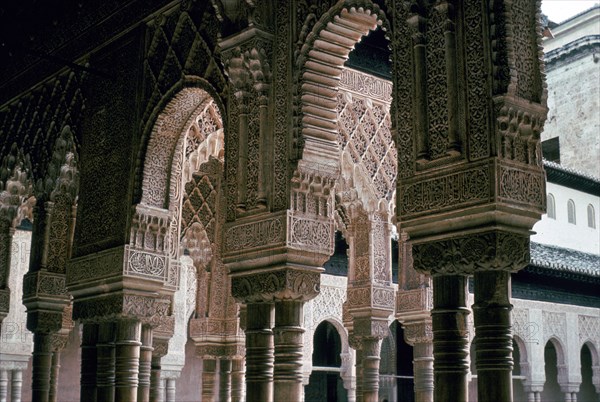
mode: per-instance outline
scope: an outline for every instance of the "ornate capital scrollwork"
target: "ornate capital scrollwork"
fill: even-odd
[[[445,275],[449,274],[470,275],[478,271],[504,271],[515,272],[526,266],[529,262],[530,257],[529,242],[529,236],[520,234],[498,231],[476,233],[459,237],[413,245],[414,270],[435,275]]]

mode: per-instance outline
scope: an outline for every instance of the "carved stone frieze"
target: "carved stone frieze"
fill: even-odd
[[[480,164],[476,166],[470,166],[466,169],[461,171],[454,170],[449,174],[416,181],[406,180],[398,188],[398,214],[401,219],[426,214],[441,212],[480,203],[489,202],[492,193],[491,183],[493,179],[491,168],[486,164]]]
[[[146,296],[130,294],[114,293],[113,294],[103,295],[87,299],[75,299],[73,311],[73,319],[78,320],[99,320],[119,318],[150,319],[157,319],[168,315],[170,304],[153,296]]]
[[[413,313],[417,313],[431,310],[433,306],[433,292],[431,287],[424,287],[410,290],[399,290],[397,293],[397,300],[396,311],[397,315],[405,315]]]
[[[105,250],[98,253],[72,259],[67,266],[67,285],[70,287],[88,282],[105,278],[120,274],[122,271],[125,252],[125,247],[117,247],[111,249]]]
[[[67,285],[71,293],[76,296],[80,294],[94,292],[93,288],[86,284],[103,282],[111,278],[133,277],[142,278],[154,282],[157,290],[161,288],[176,289],[178,285],[178,278],[177,263],[161,253],[137,249],[126,245],[70,260],[67,269]]]
[[[343,68],[339,84],[339,89],[343,91],[348,91],[371,99],[375,99],[390,104],[392,100],[392,84],[390,81],[379,78],[372,75],[348,68]]]
[[[355,317],[353,323],[353,334],[357,339],[366,338],[372,338],[383,339],[391,334],[388,325],[387,319],[378,319],[371,317],[361,317],[359,318]]]
[[[198,341],[199,341],[205,338],[226,337],[236,336],[238,328],[238,319],[217,319],[210,317],[204,317],[202,318],[191,319],[189,323],[189,333],[190,337]]]
[[[232,275],[232,294],[236,301],[244,303],[262,302],[271,301],[275,299],[286,299],[309,300],[315,297],[319,293],[320,287],[320,272],[294,269],[281,269],[253,274],[247,275]]]
[[[529,262],[530,255],[529,246],[529,237],[525,235],[498,231],[492,231],[467,235],[443,240],[417,244],[413,244],[414,267],[416,271],[433,274],[463,274],[468,275],[478,271],[506,271],[515,272],[526,266]]]
[[[519,204],[526,208],[530,208],[536,210],[540,213],[546,210],[545,174],[542,169],[527,169],[522,166],[516,166],[504,163],[500,163],[498,167],[499,188],[498,199],[502,202],[513,204]]]
[[[65,274],[53,273],[45,271],[27,272],[23,281],[23,291],[24,303],[27,303],[27,299],[36,297],[37,296],[48,296],[69,301],[69,295],[66,286],[66,279]]]
[[[242,344],[238,343],[226,343],[222,344],[196,344],[196,355],[205,359],[237,359],[245,357],[246,353],[245,348]]]
[[[255,250],[259,250],[266,247],[271,247],[283,245],[286,239],[286,214],[278,214],[266,220],[247,222],[242,222],[236,221],[235,224],[228,225],[225,230],[224,238],[225,246],[225,253],[230,254],[238,252],[247,252]]]
[[[391,311],[394,311],[395,303],[395,293],[392,288],[372,286],[366,287],[352,287],[348,288],[348,296],[347,296],[349,312],[352,314],[352,310],[363,307],[364,308],[370,308],[383,309]]]
[[[289,213],[288,216],[288,229],[289,227],[288,247],[310,252],[326,255],[328,257],[333,254],[334,248],[334,223],[332,219],[326,218],[317,219],[301,216]]]

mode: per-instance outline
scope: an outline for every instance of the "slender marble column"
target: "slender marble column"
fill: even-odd
[[[58,394],[58,380],[60,369],[60,354],[61,354],[60,350],[55,350],[52,355],[51,366],[50,386],[49,395],[49,402],[57,402]]]
[[[148,402],[150,398],[150,383],[152,359],[152,353],[153,349],[152,344],[152,328],[148,325],[143,325],[141,335],[141,341],[142,345],[140,349],[139,375],[138,398],[138,402]]]
[[[96,348],[97,368],[97,375],[96,379],[97,389],[97,400],[100,402],[110,402],[114,401],[115,395],[115,348],[114,344],[115,340],[115,325],[110,322],[103,322],[98,325],[98,335]]]
[[[202,382],[202,401],[213,402],[216,394],[215,389],[217,384],[215,380],[216,374],[216,359],[203,359]]]
[[[466,318],[468,314],[466,302],[467,298],[467,277],[460,275],[440,275],[433,277],[433,289],[434,303],[432,313],[434,368],[434,397],[436,402],[467,402],[468,395],[467,376],[469,368],[468,355],[468,331]]]
[[[231,402],[232,380],[232,359],[220,359],[219,364],[219,402]]]
[[[415,343],[413,347],[413,358],[414,380],[415,402],[433,402],[434,385],[433,356],[433,345],[431,341],[427,343]]]
[[[81,401],[85,401],[96,402],[96,385],[97,363],[97,354],[96,347],[98,335],[98,325],[90,323],[83,324],[81,348],[81,365],[80,398]]]
[[[132,320],[119,320],[116,324],[115,355],[115,402],[125,402],[136,401],[137,397],[141,340],[141,322]]]
[[[151,369],[151,373],[150,402],[164,402],[164,386],[163,381],[161,378],[161,361],[162,357],[156,356],[152,357]]]
[[[50,376],[52,360],[52,353],[51,336],[46,333],[34,332],[34,345],[32,367],[32,400],[39,402],[49,402],[50,380]]]
[[[22,386],[22,370],[18,369],[12,371],[11,388],[11,402],[21,402]]]
[[[474,292],[475,302],[473,306],[476,341],[475,345],[476,355],[478,402],[512,402],[512,371],[513,367],[511,322],[510,313],[512,309],[510,302],[510,272],[502,271],[486,271],[474,273]]]
[[[379,384],[379,367],[380,359],[381,339],[372,337],[367,337],[362,340],[362,383],[363,381],[362,398],[362,402],[378,402]]]
[[[356,349],[356,360],[355,364],[356,376],[356,387],[355,392],[356,398],[356,402],[363,402],[363,391],[364,385],[363,380],[363,356],[362,346]]]
[[[7,402],[8,388],[8,371],[5,369],[0,369],[0,402]]]
[[[175,378],[167,378],[166,381],[166,401],[164,402],[175,402],[176,392],[176,382]]]
[[[232,402],[242,402],[245,394],[244,390],[245,374],[244,367],[245,363],[243,359],[234,359],[232,363],[231,386],[231,398]]]
[[[273,328],[274,340],[274,394],[278,400],[283,400],[291,402],[296,401],[303,401],[302,369],[303,345],[303,339],[304,329],[302,328],[303,318],[303,301],[279,300],[275,302],[275,327]]]
[[[273,321],[273,305],[268,303],[248,303],[247,308],[246,351],[246,402],[273,402],[273,384],[274,344],[272,327]]]

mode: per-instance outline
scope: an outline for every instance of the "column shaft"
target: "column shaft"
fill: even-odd
[[[356,349],[356,360],[355,364],[356,378],[356,389],[355,393],[357,402],[363,402],[363,387],[364,387],[362,379],[363,379],[363,356],[362,345],[360,349]]]
[[[302,328],[303,316],[303,307],[304,303],[301,301],[283,300],[275,302],[275,327],[273,328],[274,342],[274,393],[279,399],[291,402],[295,401],[299,402],[303,400],[302,369],[303,345],[303,339],[304,329]]]
[[[476,355],[478,402],[495,402],[512,401],[512,371],[513,367],[511,321],[510,314],[512,307],[510,303],[510,273],[503,271],[488,271],[484,272],[476,272],[474,276],[475,304],[473,305],[476,340],[475,347]]]
[[[369,337],[362,340],[362,381],[363,385],[362,390],[362,402],[378,402],[379,380],[379,368],[380,358],[381,340],[377,338],[373,338]]]
[[[11,402],[21,402],[22,388],[22,372],[20,369],[12,370],[11,391]]]
[[[220,364],[219,387],[219,402],[231,402],[232,380],[232,360],[228,359],[221,359],[219,363]]]
[[[151,375],[150,398],[150,402],[163,402],[164,398],[164,390],[163,381],[161,378],[161,357],[156,356],[152,358],[151,369]]]
[[[7,402],[8,388],[8,371],[5,369],[0,369],[0,402]]]
[[[34,340],[34,345],[32,367],[32,400],[39,402],[48,402],[49,398],[50,384],[50,376],[52,360],[51,335],[44,333],[35,332],[33,336]]]
[[[85,323],[82,330],[81,353],[81,365],[80,398],[81,401],[85,401],[96,402],[96,385],[97,363],[96,345],[98,336],[98,325],[96,324]]]
[[[166,381],[166,402],[175,402],[176,392],[176,386],[175,379],[173,378],[167,378]]]
[[[414,387],[415,395],[415,402],[433,402],[434,383],[433,358],[433,343],[415,343],[413,350]]]
[[[243,359],[234,359],[232,363],[231,386],[231,398],[232,402],[242,402],[245,394],[244,389],[245,374],[244,369],[244,365],[245,363]]]
[[[215,390],[216,384],[215,380],[216,374],[216,359],[203,359],[202,382],[202,401],[211,402],[215,401]]]
[[[466,306],[467,292],[467,277],[459,275],[442,275],[433,277],[433,286],[434,304],[432,313],[434,368],[434,396],[436,402],[466,402],[468,397],[467,382],[467,375],[469,367],[468,360],[468,332],[466,318],[469,312]]]
[[[137,397],[141,340],[141,324],[139,321],[127,320],[119,320],[116,324],[115,355],[115,402],[125,402],[136,401]]]
[[[114,345],[115,337],[115,327],[113,323],[107,322],[103,322],[98,325],[98,334],[96,350],[97,369],[96,372],[97,401],[110,402],[114,401],[115,389],[115,349]]]
[[[140,349],[139,375],[138,398],[138,402],[148,402],[150,398],[151,373],[152,357],[152,353],[153,349],[152,344],[152,329],[149,325],[145,325],[142,327],[141,340],[142,345]]]
[[[246,402],[273,402],[273,386],[274,344],[272,327],[273,319],[273,305],[266,303],[249,303],[247,307],[246,352]]]
[[[60,368],[60,351],[56,350],[52,355],[51,368],[50,386],[49,395],[49,402],[58,402],[58,380]]]

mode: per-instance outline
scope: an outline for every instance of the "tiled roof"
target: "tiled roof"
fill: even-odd
[[[546,171],[548,181],[591,194],[591,195],[600,196],[600,179],[592,175],[552,162],[544,160],[543,164]]]
[[[536,243],[531,242],[531,265],[558,270],[593,276],[600,277],[600,255],[586,253],[570,249]]]

